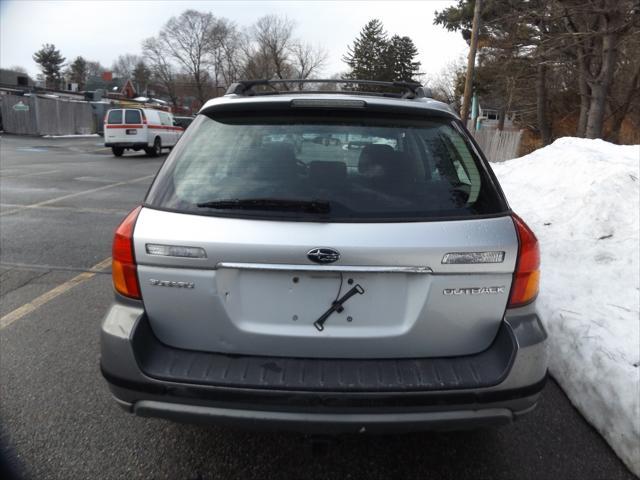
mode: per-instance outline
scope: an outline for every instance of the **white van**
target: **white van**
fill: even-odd
[[[114,155],[118,157],[123,155],[125,149],[139,150],[144,149],[149,156],[157,156],[161,154],[163,148],[173,148],[185,129],[175,123],[171,113],[158,110],[143,108],[128,108],[126,109],[113,109],[108,111],[104,123],[105,147],[111,147]]]

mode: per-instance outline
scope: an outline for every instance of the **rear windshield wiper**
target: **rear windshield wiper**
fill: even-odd
[[[309,213],[330,213],[330,204],[328,201],[316,200],[305,201],[305,200],[279,199],[275,198],[248,198],[246,199],[223,199],[198,203],[197,207],[201,208],[224,209],[266,210],[285,211],[293,211]]]

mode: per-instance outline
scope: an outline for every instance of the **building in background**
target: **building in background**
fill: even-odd
[[[0,69],[0,85],[7,87],[26,87],[26,88],[35,86],[34,80],[26,73],[14,70],[4,69]]]

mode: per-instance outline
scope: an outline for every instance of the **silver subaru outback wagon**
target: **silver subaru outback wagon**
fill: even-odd
[[[116,297],[101,326],[101,370],[118,404],[131,413],[180,421],[222,423],[313,432],[364,432],[464,428],[507,423],[535,408],[547,374],[546,334],[535,308],[539,277],[539,251],[535,234],[510,209],[486,160],[451,108],[428,97],[428,91],[415,83],[352,81],[344,91],[276,90],[271,80],[234,83],[225,96],[208,101],[159,171],[142,205],[131,212],[116,230],[113,245],[113,280]]]

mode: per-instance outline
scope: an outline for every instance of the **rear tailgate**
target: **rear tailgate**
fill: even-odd
[[[160,340],[170,346],[201,351],[266,355],[336,358],[369,358],[451,356],[470,354],[486,349],[494,339],[504,314],[517,255],[517,236],[510,216],[469,220],[384,224],[374,223],[311,223],[220,218],[167,212],[144,208],[138,218],[134,239],[141,291],[151,326]],[[442,264],[444,255],[455,252],[497,252],[504,252],[503,262],[481,264]],[[206,258],[181,258],[147,254],[147,244],[201,247],[206,253]],[[344,311],[330,316],[321,332],[312,325],[333,303],[356,285],[360,285],[365,292],[355,295],[344,304]],[[307,252],[317,247],[331,247],[340,253],[340,259],[330,265],[316,265],[308,259]]]
[[[276,95],[274,99],[228,101],[227,106],[244,104],[247,110],[230,113],[211,111],[200,114],[160,171],[137,222],[134,239],[141,291],[152,330],[168,345],[185,349],[238,354],[336,358],[405,358],[467,355],[486,349],[494,339],[504,315],[517,256],[518,240],[514,223],[486,164],[479,158],[458,121],[442,113],[432,117],[415,103],[343,96],[349,101],[342,111],[343,98],[307,97],[301,104],[299,98]],[[340,299],[356,287],[341,311],[331,312],[321,330],[313,325]],[[318,248],[332,254],[329,264],[317,264]],[[260,102],[280,110],[263,114],[255,107]],[[197,249],[176,249],[167,257],[167,247],[152,247],[149,255],[148,244]],[[452,263],[445,262],[445,255],[463,253]],[[489,264],[477,253],[494,252]]]

